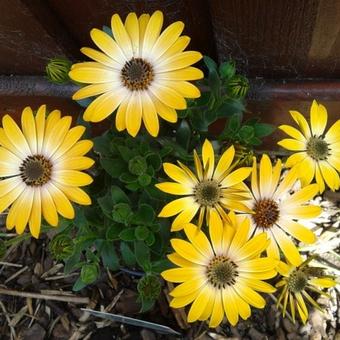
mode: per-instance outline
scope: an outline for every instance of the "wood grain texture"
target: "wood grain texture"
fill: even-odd
[[[232,57],[237,61],[243,72],[250,76],[257,77],[294,77],[303,75],[313,34],[314,27],[319,7],[319,0],[301,0],[297,1],[277,0],[210,0],[209,2],[218,56],[222,60]]]
[[[0,22],[0,74],[43,74],[45,65],[48,59],[57,55],[63,55],[64,51],[46,31],[25,5],[20,0],[0,0],[0,11],[1,15]]]
[[[305,71],[305,76],[320,77],[320,76],[327,77],[340,77],[340,65],[339,61],[340,53],[340,0],[320,0],[316,20],[313,31],[311,45],[308,52],[308,60]]]
[[[188,35],[192,38],[188,49],[194,49],[200,51],[213,57],[215,56],[215,49],[209,13],[208,1],[204,0],[99,0],[47,0],[51,7],[60,18],[69,31],[80,46],[85,46],[94,45],[91,41],[89,33],[92,28],[100,28],[104,25],[110,26],[110,21],[113,14],[117,13],[124,19],[129,12],[134,11],[139,15],[143,13],[151,13],[157,10],[162,10],[165,18],[164,27],[175,21],[181,20],[186,24],[184,34]]]

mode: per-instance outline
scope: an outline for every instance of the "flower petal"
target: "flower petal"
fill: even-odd
[[[143,58],[146,58],[151,57],[152,59],[152,52],[151,54],[152,49],[160,35],[163,23],[163,13],[160,11],[155,11],[151,16],[149,20],[145,29],[144,37],[143,42],[143,47],[141,53]]]
[[[124,66],[125,62],[129,60],[124,54],[120,46],[114,40],[111,36],[106,33],[105,32],[98,29],[92,29],[90,33],[92,39],[97,46],[106,54],[114,60],[120,64]]]
[[[306,139],[302,133],[300,131],[293,127],[289,125],[282,125],[278,127],[280,128],[279,129],[283,131],[287,134],[294,139],[304,142],[306,141]]]
[[[73,170],[57,170],[53,176],[53,180],[59,183],[69,186],[85,186],[93,182],[93,179],[87,174],[79,171]]]
[[[190,243],[181,239],[171,239],[170,243],[175,251],[181,256],[186,259],[194,263],[200,264],[202,265],[206,265],[208,261],[208,259],[206,255],[204,255],[200,252]]]
[[[203,255],[207,257],[211,257],[214,256],[213,250],[209,241],[205,234],[198,228],[195,225],[191,224],[187,224],[184,228],[185,233],[187,237],[194,247]]]
[[[175,215],[179,213],[184,210],[189,209],[195,202],[193,198],[194,197],[188,196],[190,197],[185,197],[177,199],[171,202],[164,206],[160,213],[159,212],[158,217],[170,217]]]
[[[323,135],[325,128],[327,124],[327,111],[325,107],[321,104],[318,104],[315,99],[313,101],[310,112],[311,126],[312,134],[316,136],[320,136]]]
[[[292,220],[284,219],[283,218],[279,220],[278,225],[280,225],[280,227],[286,231],[295,238],[302,242],[309,244],[313,243],[316,241],[316,237],[314,233],[312,231],[301,224],[296,222]]]
[[[288,138],[282,140],[277,143],[279,145],[286,149],[293,151],[301,151],[306,150],[306,143],[304,142],[293,139],[288,139]]]
[[[142,116],[144,124],[147,130],[151,136],[155,137],[158,135],[159,131],[159,123],[158,116],[156,110],[156,108],[151,99],[147,93],[145,93],[141,96],[142,106]]]
[[[311,132],[308,124],[305,118],[300,112],[296,111],[289,111],[289,112],[296,123],[297,123],[305,137],[308,139],[310,136],[311,138]]]
[[[177,231],[183,229],[184,225],[191,222],[194,217],[199,209],[200,207],[196,202],[184,210],[177,216],[173,222],[171,227],[171,231]]]
[[[188,322],[194,322],[200,318],[200,317],[203,313],[207,305],[213,296],[214,291],[207,285],[202,288],[202,289],[197,297],[194,301],[189,311],[187,319],[188,319]]]
[[[325,140],[330,144],[335,143],[340,141],[340,119],[339,119],[331,126],[325,136]]]
[[[214,171],[215,159],[214,154],[214,150],[211,143],[206,139],[204,143],[202,148],[202,152],[203,168],[206,169],[207,167],[206,178],[211,179]]]
[[[299,266],[302,262],[302,259],[300,254],[298,250],[292,241],[279,227],[273,226],[272,229],[273,233],[278,244],[284,255],[289,261],[291,263],[295,266]]]
[[[177,21],[168,26],[162,33],[157,40],[152,49],[151,53],[154,57],[155,60],[161,57],[167,49],[168,49],[174,44],[181,34],[184,28],[184,23],[180,21]]]

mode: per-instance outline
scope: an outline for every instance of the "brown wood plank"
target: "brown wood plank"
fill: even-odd
[[[320,0],[316,19],[313,31],[311,44],[308,53],[308,62],[306,66],[305,75],[314,77],[323,76],[327,76],[338,77],[340,74],[340,65],[339,61],[340,57],[340,1],[336,0]]]
[[[114,0],[116,1],[108,0],[47,0],[50,6],[60,18],[71,34],[76,39],[80,46],[86,46],[93,45],[89,33],[92,28],[100,28],[104,25],[110,26],[110,19],[113,14],[118,13],[124,19],[129,12],[134,11],[139,15],[143,13],[151,13],[157,10],[162,10],[164,14],[165,20],[164,27],[177,20],[181,20],[186,24],[184,34],[189,35],[192,39],[189,48],[197,50],[214,57],[215,51],[209,13],[208,2],[204,0]]]
[[[56,42],[47,32],[44,28],[24,4],[19,0],[0,0],[0,11],[1,15],[0,24],[0,74],[42,74],[44,70],[47,61],[52,57],[59,55],[63,55],[65,51]]]
[[[244,73],[251,77],[294,77],[303,75],[313,34],[314,27],[318,11],[319,0],[301,0],[297,1],[277,0],[210,0],[209,2],[218,55],[220,60],[224,60],[230,56],[236,60]]]

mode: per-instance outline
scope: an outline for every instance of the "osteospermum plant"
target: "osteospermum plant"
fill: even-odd
[[[242,221],[231,215],[231,225],[222,222],[215,211],[210,213],[209,230],[209,238],[193,224],[185,224],[184,229],[188,241],[176,238],[171,240],[171,244],[175,252],[169,255],[169,260],[179,267],[164,271],[162,275],[164,279],[171,282],[180,283],[169,293],[173,298],[169,305],[175,308],[179,308],[191,304],[188,314],[188,322],[193,322],[197,320],[208,320],[210,327],[217,327],[222,321],[225,316],[231,325],[236,325],[240,317],[245,320],[251,316],[251,306],[257,308],[264,308],[265,300],[258,292],[270,293],[275,291],[274,287],[264,281],[275,276],[278,261],[272,258],[259,256],[268,247],[269,240],[264,232],[249,239],[250,220],[246,217]]]
[[[326,128],[328,116],[326,108],[321,104],[314,100],[310,109],[310,125],[300,112],[296,111],[289,111],[299,129],[288,125],[281,125],[279,128],[291,137],[278,142],[279,145],[287,149],[296,152],[287,159],[285,166],[296,169],[299,177],[303,185],[309,185],[314,179],[319,186],[319,192],[321,193],[325,190],[326,186],[334,191],[339,189],[340,185],[340,179],[339,175],[340,169],[340,118],[326,132]]]
[[[111,26],[91,30],[90,35],[97,48],[84,47],[80,50],[92,60],[71,65],[67,60],[53,59],[48,66],[49,79],[59,84],[71,78],[79,87],[72,98],[85,108],[83,119],[89,122],[100,122],[107,118],[114,118],[114,127],[93,138],[95,164],[91,172],[95,178],[95,185],[90,186],[87,194],[79,188],[93,180],[85,173],[94,161],[85,157],[93,142],[76,140],[71,131],[85,132],[83,127],[70,128],[70,118],[62,118],[54,111],[47,118],[41,135],[42,107],[36,115],[26,112],[20,130],[7,116],[4,120],[1,149],[3,153],[2,165],[4,187],[18,180],[27,187],[24,198],[29,208],[30,193],[34,192],[31,209],[26,209],[25,218],[14,213],[23,207],[21,194],[14,200],[16,193],[0,196],[0,208],[10,207],[8,226],[22,233],[25,223],[38,237],[36,197],[41,197],[41,214],[49,224],[60,226],[59,232],[51,241],[49,248],[55,259],[65,261],[65,275],[78,269],[80,275],[72,288],[77,291],[102,279],[103,269],[133,276],[142,313],[154,307],[164,284],[168,284],[171,308],[185,308],[189,322],[204,321],[213,328],[225,321],[233,325],[250,317],[254,308],[263,308],[275,291],[275,283],[280,293],[278,308],[289,302],[291,315],[297,311],[304,322],[308,318],[300,294],[315,307],[313,297],[306,292],[317,284],[324,287],[333,285],[332,279],[308,269],[299,251],[299,243],[314,243],[317,237],[307,224],[320,214],[321,208],[309,202],[328,185],[333,191],[339,187],[338,174],[338,121],[326,132],[327,112],[322,105],[312,102],[311,127],[297,111],[290,112],[302,131],[285,125],[280,127],[294,139],[281,141],[279,145],[298,152],[288,158],[284,168],[280,158],[273,162],[266,154],[256,159],[253,147],[262,144],[262,138],[272,133],[276,127],[261,122],[255,117],[242,121],[249,84],[244,75],[237,74],[234,62],[229,60],[218,65],[208,56],[203,57],[206,77],[201,70],[192,66],[202,58],[198,51],[186,51],[190,38],[182,34],[185,25],[178,20],[163,29],[163,12],[157,11],[151,14],[130,13],[123,20],[117,13],[111,17]],[[83,153],[77,155],[62,148],[71,133],[70,149]],[[42,135],[54,149],[40,149]],[[214,133],[212,124],[220,118],[221,134]],[[70,200],[79,203],[74,212]],[[29,121],[34,122],[36,130],[32,129]],[[81,207],[91,202],[91,207]]]
[[[97,96],[84,111],[84,119],[93,122],[100,122],[117,110],[115,116],[115,124],[118,131],[126,130],[131,136],[136,136],[141,126],[142,120],[148,132],[153,136],[157,136],[159,132],[159,117],[173,123],[177,121],[177,115],[176,110],[184,110],[187,106],[185,98],[196,98],[200,96],[200,90],[188,81],[204,78],[201,70],[191,66],[202,58],[201,53],[194,51],[184,51],[190,41],[189,36],[181,36],[184,26],[183,22],[178,21],[172,24],[162,32],[163,20],[163,14],[160,10],[150,15],[145,13],[138,17],[135,13],[130,13],[123,24],[119,14],[113,14],[111,21],[111,30],[109,34],[96,28],[91,31],[91,38],[101,51],[90,48],[82,48],[82,52],[94,61],[74,64],[69,74],[72,79],[80,83],[91,84],[80,89],[73,95],[73,99],[78,100],[90,97]]]
[[[254,158],[250,192],[251,197],[247,203],[252,212],[251,214],[244,214],[251,220],[251,225],[250,234],[255,235],[262,232],[266,233],[271,241],[267,249],[268,256],[279,259],[281,250],[284,256],[293,264],[297,266],[302,263],[302,259],[294,241],[294,238],[307,244],[316,242],[316,237],[312,231],[303,224],[303,220],[310,220],[318,216],[321,212],[321,207],[307,203],[317,194],[319,188],[317,184],[311,184],[292,193],[293,187],[297,180],[297,175],[295,169],[290,170],[283,178],[282,174],[282,165],[279,159],[273,167],[271,160],[265,153],[261,158],[260,162],[259,171],[257,168],[257,160]]]
[[[84,205],[91,205],[91,199],[81,187],[88,185],[92,182],[91,176],[84,171],[92,166],[94,161],[84,155],[94,146],[91,140],[80,140],[86,128],[82,126],[71,127],[72,116],[61,117],[61,112],[56,109],[46,115],[46,106],[42,105],[38,110],[35,116],[30,106],[24,109],[21,116],[21,129],[9,115],[5,115],[2,119],[2,126],[0,130],[0,183],[1,190],[0,205],[0,213],[9,208],[6,220],[7,229],[15,229],[18,234],[22,234],[27,226],[33,237],[38,238],[43,217],[50,226],[58,226],[58,214],[68,219],[73,219],[75,215],[74,209],[70,201]]]
[[[311,257],[298,266],[294,266],[289,263],[280,262],[278,269],[281,273],[282,277],[279,282],[275,283],[278,290],[279,297],[276,304],[281,308],[284,317],[288,308],[295,323],[296,315],[298,315],[302,322],[305,324],[308,318],[308,309],[306,305],[306,301],[310,305],[321,311],[322,309],[311,295],[316,294],[328,297],[330,296],[322,289],[334,287],[337,283],[331,275],[326,275],[324,268],[310,266],[309,263],[314,258]]]
[[[164,163],[163,166],[165,173],[176,182],[165,182],[156,184],[156,187],[165,192],[171,194],[185,196],[169,203],[163,208],[159,215],[161,217],[169,217],[178,214],[172,224],[173,231],[182,229],[184,224],[191,222],[198,212],[198,226],[201,227],[204,220],[209,221],[211,212],[216,212],[218,217],[221,221],[228,219],[226,211],[230,210],[243,211],[245,212],[250,211],[242,202],[248,198],[243,182],[250,174],[251,168],[243,167],[236,169],[233,163],[235,152],[233,145],[224,152],[215,167],[215,156],[213,147],[210,141],[206,140],[203,145],[202,150],[202,163],[195,150],[194,155],[195,173],[185,165],[178,161],[178,166],[170,163]]]

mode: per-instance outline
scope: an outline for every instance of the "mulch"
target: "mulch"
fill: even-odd
[[[210,329],[202,321],[188,326],[184,309],[173,310],[168,304],[170,286],[164,283],[162,294],[151,312],[139,314],[140,306],[137,300],[137,277],[122,271],[113,273],[103,268],[101,277],[96,283],[76,293],[72,291],[72,287],[78,276],[77,272],[67,275],[63,274],[63,264],[54,261],[47,250],[50,235],[44,235],[38,240],[27,240],[16,246],[10,247],[0,263],[0,340],[13,339],[36,340],[49,339],[53,340],[100,339],[131,339],[136,340],[177,339],[172,335],[158,333],[148,328],[138,327],[96,317],[81,309],[84,308],[127,316],[148,321],[167,326],[181,334],[183,339],[253,339],[257,340],[266,339],[292,340],[299,339],[333,339],[340,340],[340,294],[339,287],[330,290],[331,299],[319,298],[318,302],[326,309],[324,313],[311,309],[309,319],[306,325],[294,324],[287,318],[283,319],[277,309],[273,300],[268,297],[266,307],[262,310],[253,309],[251,319],[241,322],[234,328],[225,323],[216,329]],[[324,205],[326,213],[319,222],[320,228],[339,227],[339,211],[340,203],[339,194],[326,193],[322,199],[318,198],[317,204]],[[324,257],[340,270],[340,265],[326,253]],[[5,232],[5,228],[1,227],[0,232]],[[339,246],[334,251],[339,253]],[[8,237],[15,236],[8,233]]]

